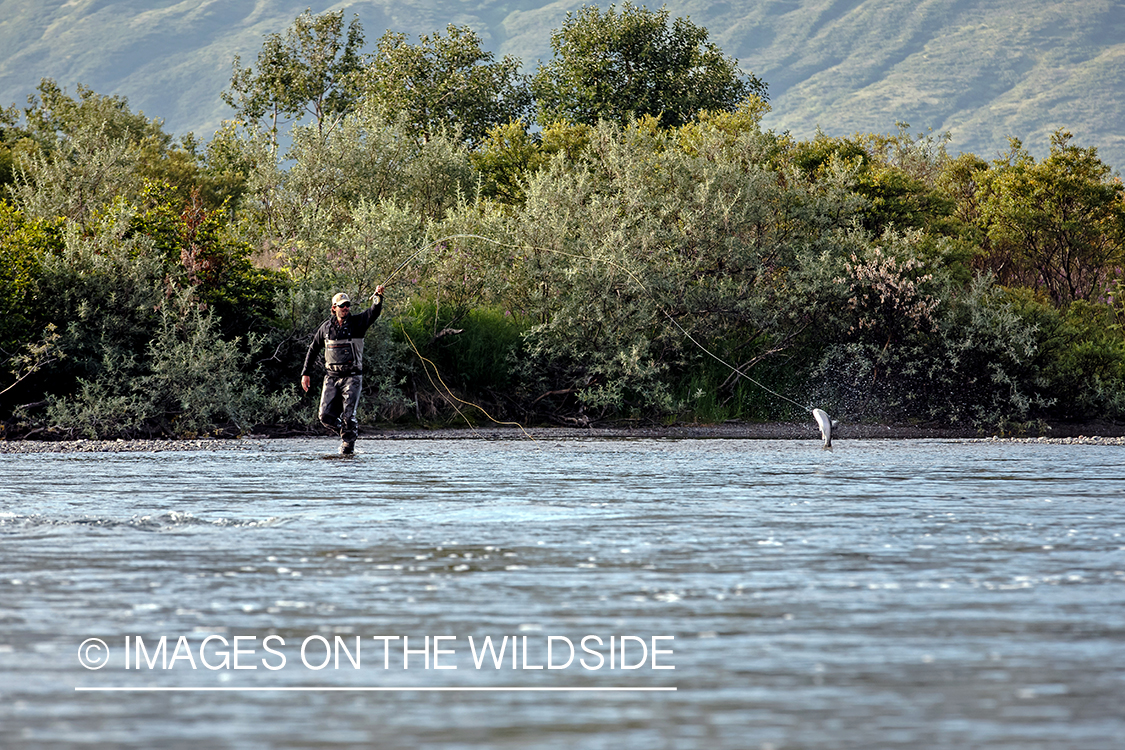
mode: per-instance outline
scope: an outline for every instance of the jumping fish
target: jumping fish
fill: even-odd
[[[829,414],[818,408],[813,408],[812,413],[816,421],[824,441],[823,449],[831,449],[831,437],[832,429],[839,423],[830,419]]]

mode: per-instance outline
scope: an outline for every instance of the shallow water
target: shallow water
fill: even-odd
[[[926,441],[842,441],[829,453],[812,441],[687,440],[457,441],[361,441],[355,458],[336,459],[332,441],[279,441],[248,451],[0,455],[0,746],[88,747],[785,748],[1114,748],[1125,738],[1125,477],[1120,447]],[[479,651],[484,637],[509,640],[499,668]],[[88,638],[104,641],[109,661],[97,671],[82,667],[106,656]]]

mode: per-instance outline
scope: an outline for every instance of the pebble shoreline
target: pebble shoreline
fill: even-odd
[[[1112,445],[1125,445],[1125,437],[1080,436],[1055,438],[1041,437],[1034,438],[1024,437],[995,437],[977,438],[970,442],[994,442],[1048,444]]]
[[[103,453],[185,451],[222,451],[259,449],[268,441],[262,440],[234,439],[188,439],[178,440],[158,439],[80,440],[50,441],[20,440],[14,441],[0,440],[0,453]]]
[[[362,442],[378,442],[383,440],[460,439],[504,440],[547,439],[551,440],[645,438],[681,439],[700,438],[819,440],[819,435],[800,425],[743,425],[736,426],[659,428],[603,428],[599,429],[557,428],[535,428],[524,431],[512,429],[464,429],[387,431],[359,437]],[[171,451],[247,451],[258,450],[293,439],[313,439],[330,440],[327,436],[307,438],[272,438],[256,435],[223,439],[131,439],[103,440],[82,439],[58,441],[18,440],[0,440],[0,454],[164,452]],[[889,428],[852,429],[833,438],[841,448],[850,439],[946,439],[972,443],[1046,444],[1125,446],[1125,436],[1009,437],[977,437],[939,431],[921,432],[912,428]]]

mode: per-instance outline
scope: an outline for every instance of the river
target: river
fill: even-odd
[[[333,441],[269,440],[241,451],[0,454],[0,744],[5,747],[238,748],[835,748],[1118,748],[1125,734],[1125,480],[1121,447],[942,440],[852,440],[822,451],[817,440],[361,440],[355,457],[336,458]]]

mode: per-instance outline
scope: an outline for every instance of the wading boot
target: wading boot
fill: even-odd
[[[354,441],[345,441],[341,443],[339,450],[340,455],[349,455],[353,454],[354,450]]]

